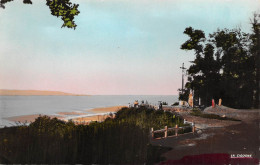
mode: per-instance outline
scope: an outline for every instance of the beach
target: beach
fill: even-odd
[[[99,122],[103,121],[107,118],[110,117],[114,117],[114,115],[97,115],[93,116],[82,117],[71,119],[75,124],[88,124],[93,121],[97,121]]]
[[[82,112],[57,112],[57,115],[48,115],[49,117],[54,118],[56,117],[57,118],[61,120],[66,121],[70,120],[70,119],[77,124],[78,123],[86,124],[92,121],[103,121],[108,117],[113,117],[108,113],[114,113],[121,109],[122,108],[127,106],[113,106],[111,107],[106,107],[96,108],[86,111],[86,113]],[[5,118],[5,119],[13,122],[28,123],[34,122],[36,118],[37,118],[41,115],[42,116],[45,114],[31,114],[33,115],[28,115],[16,116]],[[91,112],[95,114],[92,115],[87,115],[87,112]]]
[[[127,106],[113,106],[111,107],[107,107],[99,108],[95,108],[90,110],[91,112],[100,113],[112,112],[116,112],[122,108]]]
[[[45,116],[41,114],[33,114],[31,115],[27,115],[17,116],[5,118],[5,119],[13,122],[28,123],[34,122],[36,118],[38,118],[40,116]],[[49,117],[54,118],[62,119],[62,117],[54,115],[48,115]]]
[[[110,107],[96,108],[90,110],[90,111],[98,114],[102,114],[101,115],[97,115],[82,117],[74,118],[71,120],[77,124],[87,124],[92,121],[103,121],[107,118],[110,117],[114,117],[114,115],[112,114],[108,114],[110,113],[114,113],[121,109],[122,108],[127,106],[112,106],[114,107]]]

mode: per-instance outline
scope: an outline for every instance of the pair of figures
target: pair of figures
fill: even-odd
[[[212,99],[212,108],[216,107],[215,106],[215,101],[216,100]],[[219,101],[218,106],[221,106],[222,102],[222,99],[220,97]]]

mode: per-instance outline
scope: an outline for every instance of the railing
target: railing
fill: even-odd
[[[191,124],[188,126],[178,127],[178,125],[176,125],[176,126],[172,128],[168,128],[166,125],[165,128],[160,130],[154,130],[154,128],[151,128],[151,136],[154,140],[155,135],[154,137],[155,132],[156,133],[160,133],[164,132],[164,138],[167,138],[168,136],[168,132],[171,131],[175,131],[175,135],[173,136],[178,136],[178,131],[181,130],[185,130],[187,128],[192,128],[192,133],[195,133],[195,123],[193,122],[189,122],[184,119],[184,124],[189,123],[187,124]]]

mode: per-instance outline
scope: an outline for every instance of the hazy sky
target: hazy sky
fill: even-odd
[[[180,49],[180,45],[188,39],[183,33],[184,29],[189,26],[204,30],[207,34],[213,32],[218,28],[232,28],[241,27],[243,31],[250,32],[250,19],[254,11],[260,11],[260,0],[141,0],[74,0],[73,2],[79,3],[80,14],[74,18],[78,26],[76,30],[61,28],[62,22],[59,18],[52,16],[44,0],[33,0],[33,5],[25,5],[20,1],[11,2],[6,5],[6,9],[0,9],[0,89],[21,89],[52,90],[83,94],[133,94],[142,95],[154,94],[165,95],[178,94],[177,89],[181,87],[181,72],[179,68],[184,61],[186,67],[194,57],[193,52],[186,52]]]

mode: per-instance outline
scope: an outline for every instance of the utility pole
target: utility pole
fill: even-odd
[[[181,92],[183,95],[184,89],[184,78],[186,67],[185,69],[184,64],[183,62],[182,67],[180,67],[182,70],[182,88]]]

